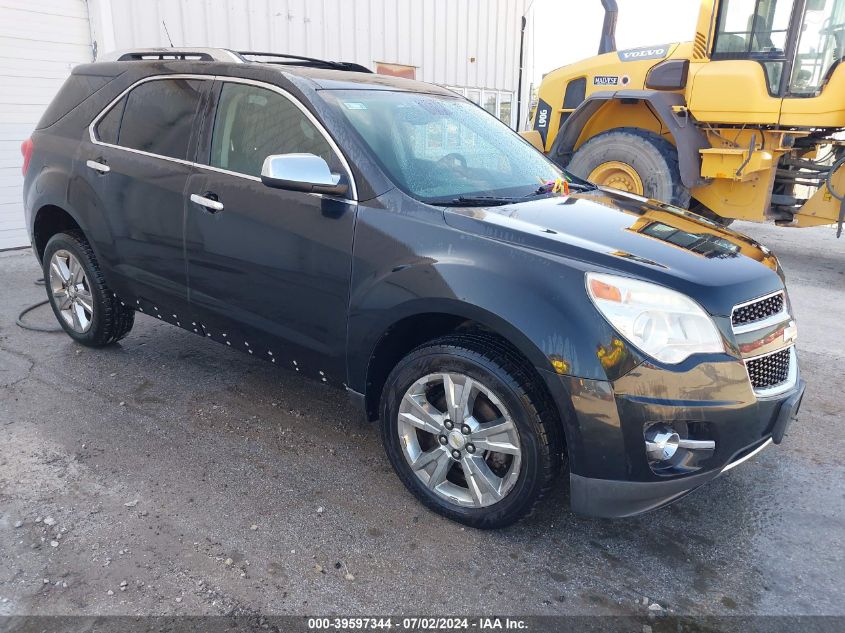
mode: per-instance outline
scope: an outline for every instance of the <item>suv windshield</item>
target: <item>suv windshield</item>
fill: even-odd
[[[362,138],[399,188],[421,201],[435,203],[463,197],[526,196],[538,191],[541,184],[562,177],[562,171],[505,125],[479,107],[463,99],[408,92],[350,90],[336,90],[321,93],[337,107]]]

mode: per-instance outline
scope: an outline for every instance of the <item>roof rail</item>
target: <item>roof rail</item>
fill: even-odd
[[[372,71],[364,66],[353,62],[345,62],[325,60],[309,57],[290,54],[252,51],[236,51],[243,59],[256,57],[271,58],[263,63],[316,67],[355,72],[372,73]],[[262,61],[260,60],[252,60],[248,59],[248,61]]]
[[[159,60],[163,61],[175,60],[213,61],[235,63],[242,63],[251,62],[312,67],[355,72],[372,73],[372,71],[364,66],[356,63],[324,60],[310,57],[281,53],[249,51],[237,51],[221,48],[199,47],[171,47],[167,48],[144,48],[110,52],[102,55],[99,62]]]
[[[98,61],[108,62],[121,61],[166,60],[182,60],[215,61],[234,63],[241,63],[245,61],[241,56],[231,50],[219,48],[197,47],[190,48],[186,47],[171,47],[169,48],[150,48],[115,51],[104,54]]]

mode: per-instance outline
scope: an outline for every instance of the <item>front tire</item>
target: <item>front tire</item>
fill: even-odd
[[[574,174],[600,185],[611,187],[671,204],[685,209],[690,201],[690,194],[681,181],[676,148],[665,139],[652,132],[636,128],[621,128],[602,133],[589,140],[576,151],[566,168]]]
[[[80,232],[73,232],[55,234],[48,242],[44,252],[43,263],[44,278],[49,302],[59,323],[66,333],[77,342],[90,347],[100,347],[111,344],[121,339],[132,329],[134,322],[134,309],[123,306],[106,284],[91,246]]]
[[[525,369],[499,344],[481,344],[473,336],[453,336],[429,343],[413,351],[400,362],[388,377],[382,396],[382,440],[392,466],[407,488],[426,506],[445,517],[476,528],[489,529],[507,526],[529,514],[549,487],[560,466],[560,452],[550,408]]]

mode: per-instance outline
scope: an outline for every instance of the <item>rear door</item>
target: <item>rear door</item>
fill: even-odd
[[[199,76],[169,76],[151,78],[136,85],[93,121],[91,142],[82,145],[79,165],[102,207],[99,216],[107,226],[94,229],[99,254],[116,279],[113,284],[117,290],[140,300],[168,305],[175,300],[187,301],[186,275],[182,242],[187,182],[194,169],[192,161],[196,146],[197,119],[201,106],[213,83],[212,79]]]
[[[208,336],[327,382],[344,383],[347,311],[352,259],[352,241],[356,209],[354,183],[345,159],[323,126],[295,98],[275,86],[231,78],[216,83],[214,102],[206,118],[197,158],[197,173],[190,178],[187,193],[217,202],[211,207],[189,202],[185,222],[185,243],[191,308],[204,319],[200,325]],[[349,199],[269,188],[260,182],[260,170],[267,155],[306,152],[321,156],[349,187]]]

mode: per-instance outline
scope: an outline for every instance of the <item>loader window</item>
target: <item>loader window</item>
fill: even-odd
[[[784,55],[793,4],[792,0],[727,0],[722,4],[719,14],[715,43],[712,55],[712,59],[776,59]]]
[[[845,0],[808,0],[802,21],[796,57],[790,81],[789,94],[793,96],[813,96],[823,87],[833,66],[845,57]]]

